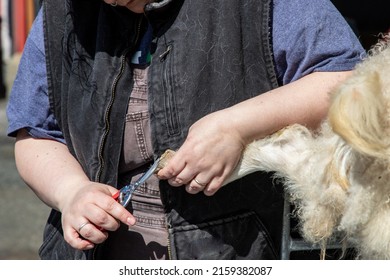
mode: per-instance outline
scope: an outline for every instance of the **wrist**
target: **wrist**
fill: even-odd
[[[91,183],[88,179],[83,176],[79,177],[71,176],[66,176],[60,180],[57,180],[56,185],[54,197],[55,208],[61,213],[65,206],[76,197],[78,192],[89,184]]]
[[[229,116],[229,120],[227,123],[225,120],[223,125],[228,127],[225,130],[237,140],[242,146],[244,148],[249,144],[255,139],[254,132],[254,124],[249,121],[246,115],[242,112],[233,107],[226,109],[226,115]]]

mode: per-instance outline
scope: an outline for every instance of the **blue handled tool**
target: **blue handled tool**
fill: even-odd
[[[116,193],[112,196],[114,199],[118,200],[119,203],[125,207],[128,205],[135,190],[149,178],[153,175],[159,166],[160,160],[162,158],[158,158],[148,170],[137,180],[133,183],[131,183],[123,187]]]

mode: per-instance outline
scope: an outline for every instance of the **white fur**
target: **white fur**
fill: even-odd
[[[337,235],[342,237],[357,250],[361,259],[390,259],[390,102],[390,48],[386,41],[374,47],[367,59],[358,65],[352,76],[332,93],[332,105],[327,119],[318,132],[311,131],[300,125],[291,125],[270,136],[252,143],[246,149],[239,165],[226,183],[256,171],[273,171],[276,177],[284,181],[286,193],[297,208],[296,214],[299,219],[303,236],[308,241],[321,244]]]

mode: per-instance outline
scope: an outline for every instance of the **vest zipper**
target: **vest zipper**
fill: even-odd
[[[171,44],[170,46],[169,44],[166,49],[163,53],[159,55],[160,62],[163,62],[166,58],[167,56],[170,52],[172,48]]]
[[[138,23],[136,39],[132,47],[126,50],[122,57],[121,62],[120,70],[118,74],[115,78],[112,86],[111,95],[111,99],[106,111],[105,116],[105,131],[101,139],[101,144],[99,148],[99,168],[97,174],[96,172],[95,181],[100,182],[102,171],[105,164],[103,154],[103,150],[106,142],[107,136],[110,130],[109,116],[111,111],[111,109],[115,99],[117,83],[123,74],[125,69],[127,55],[128,55],[130,51],[134,49],[139,39],[140,35],[140,31],[143,17],[141,17]]]
[[[166,228],[168,235],[167,239],[167,243],[168,259],[171,260],[172,260],[172,253],[170,240],[169,235],[169,229],[170,225],[169,225],[168,221],[166,221]],[[166,219],[167,220],[167,217]]]
[[[96,181],[99,182],[104,165],[103,150],[109,130],[110,130],[109,117],[110,112],[115,98],[117,84],[120,78],[123,74],[124,73],[125,65],[126,58],[129,52],[129,50],[127,50],[123,55],[121,59],[121,65],[119,74],[115,77],[112,87],[111,95],[111,99],[106,111],[105,118],[105,124],[106,128],[104,134],[103,133],[101,144],[99,148],[99,157],[100,167],[96,176]],[[93,247],[92,258],[93,260],[97,258],[95,258],[97,247],[98,249],[99,244],[96,244],[94,248]]]
[[[118,82],[120,78],[123,74],[125,69],[125,63],[127,55],[129,51],[126,51],[122,57],[121,60],[120,72],[119,73],[115,78],[112,86],[111,95],[111,99],[106,110],[105,115],[105,128],[104,133],[101,139],[101,143],[99,149],[99,169],[96,175],[95,180],[95,181],[100,182],[102,171],[104,167],[105,164],[103,154],[103,150],[106,142],[107,136],[110,130],[109,116],[111,111],[112,106],[114,102],[116,93],[116,87]]]
[[[143,22],[143,17],[141,17],[138,22],[136,38],[132,47],[127,49],[123,54],[121,59],[121,63],[120,70],[118,74],[115,78],[111,88],[112,88],[111,93],[111,99],[106,111],[105,118],[105,125],[106,129],[101,139],[101,144],[99,148],[99,162],[100,162],[98,171],[95,177],[95,182],[100,182],[102,171],[104,167],[104,162],[103,151],[110,128],[109,117],[111,110],[113,104],[115,99],[116,93],[116,88],[119,80],[122,76],[124,72],[126,63],[126,59],[130,51],[134,49],[139,40],[142,22]],[[100,244],[96,244],[92,252],[92,258],[94,261],[96,255],[96,251]]]
[[[164,93],[164,100],[166,108],[166,116],[168,130],[168,134],[172,136],[180,134],[179,127],[180,123],[176,106],[175,95],[173,91],[174,86],[173,85],[174,82],[169,74],[172,70],[174,61],[172,55],[169,58],[168,55],[172,52],[173,46],[173,42],[166,45],[166,50],[161,54],[159,56],[160,63],[163,63],[162,67],[163,77],[162,85]]]
[[[172,260],[171,250],[171,246],[169,236],[169,231],[168,233],[167,247],[168,253],[168,259],[171,260]]]

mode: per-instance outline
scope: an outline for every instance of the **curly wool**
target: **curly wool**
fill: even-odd
[[[321,127],[319,131],[310,131],[305,127],[297,124],[289,126],[263,139],[258,140],[248,145],[238,166],[226,183],[256,171],[275,172],[275,176],[284,181],[286,193],[297,208],[295,213],[299,219],[302,235],[307,241],[322,244],[336,236],[343,236],[347,243],[356,248],[360,259],[390,259],[390,122],[390,55],[389,38],[388,36],[370,51],[368,57],[358,65],[351,76],[332,92],[332,102],[328,117]]]

